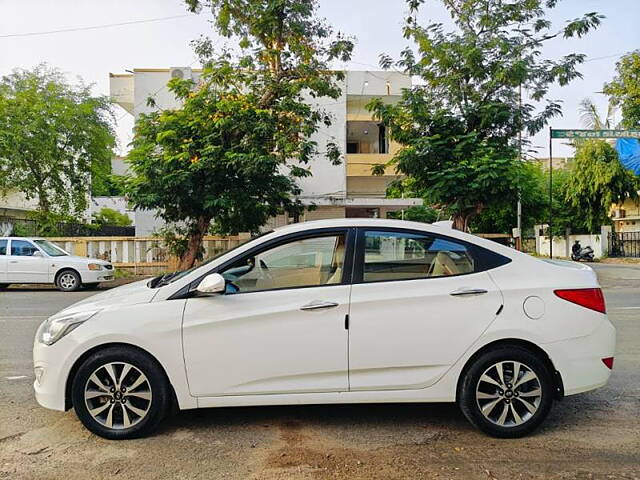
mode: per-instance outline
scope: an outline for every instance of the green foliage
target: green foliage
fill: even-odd
[[[574,208],[580,210],[586,226],[591,232],[598,231],[600,226],[611,222],[608,213],[613,203],[622,203],[627,197],[636,198],[640,183],[637,178],[631,171],[625,170],[619,161],[617,153],[613,147],[605,141],[599,140],[589,140],[579,145],[567,181],[565,195],[565,201]]]
[[[552,206],[552,231],[553,235],[565,235],[567,229],[570,229],[572,233],[579,234],[596,233],[600,231],[600,225],[595,229],[590,228],[587,222],[586,211],[582,206],[577,206],[572,203],[567,201],[570,179],[572,175],[572,166],[567,169],[559,169],[553,171]],[[544,208],[544,214],[539,224],[546,224],[549,222],[548,199]],[[547,170],[545,173],[545,180],[546,194],[548,195],[549,174]]]
[[[97,229],[97,225],[78,223],[76,218],[70,215],[62,214],[51,212],[34,211],[28,212],[27,217],[32,223],[27,224],[17,221],[14,225],[14,235],[29,236],[67,236],[67,226],[72,225],[75,229],[79,229],[90,232]]]
[[[110,158],[108,162],[98,162],[93,165],[91,171],[91,192],[92,196],[124,196],[125,192],[124,182],[126,177],[112,174],[111,166],[111,162]]]
[[[91,96],[90,86],[68,84],[60,72],[42,65],[30,71],[18,70],[0,80],[0,192],[20,191],[29,199],[37,198],[40,212],[46,216],[50,213],[76,216],[85,210],[87,199],[87,186],[90,182],[91,172],[94,167],[101,169],[103,165],[110,163],[115,140],[112,122],[111,104],[107,98]]]
[[[517,182],[520,189],[522,212],[522,226],[523,232],[530,231],[534,225],[548,223],[548,177],[538,163],[525,162],[520,170]],[[496,200],[483,209],[481,213],[472,220],[470,230],[482,233],[511,233],[513,227],[517,225],[517,197],[509,197]]]
[[[439,212],[433,207],[425,205],[419,206],[412,206],[400,211],[389,212],[387,215],[388,218],[396,219],[400,219],[417,222],[428,223],[432,223],[438,220],[439,216]]]
[[[411,207],[403,210],[405,211],[388,212],[388,218],[401,219],[426,223],[432,223],[439,220],[448,219],[450,214],[447,210],[433,204],[430,198],[426,196],[425,192],[418,191],[413,178],[406,178],[392,182],[388,187],[386,193],[386,198],[423,198],[423,205]]]
[[[330,73],[330,61],[349,58],[353,44],[339,35],[335,38],[330,28],[315,14],[317,2],[305,0],[209,0],[204,2],[188,1],[190,9],[209,7],[216,18],[215,26],[219,34],[238,40],[244,48],[238,56],[225,51],[216,53],[210,39],[195,41],[195,48],[204,66],[199,84],[174,78],[168,88],[183,103],[180,108],[142,115],[136,126],[136,133],[128,160],[133,177],[126,181],[128,196],[137,208],[156,209],[165,221],[184,223],[189,239],[188,245],[181,259],[181,269],[193,266],[203,236],[210,228],[219,233],[255,232],[271,217],[284,210],[294,214],[304,207],[295,198],[300,192],[295,179],[310,175],[308,164],[322,149],[329,162],[340,163],[341,153],[331,138],[321,149],[311,138],[321,124],[330,125],[332,116],[306,102],[304,96],[338,98],[341,92],[336,82],[343,75]]]
[[[186,253],[189,247],[188,236],[190,231],[186,228],[175,225],[165,226],[153,234],[153,235],[161,238],[164,246],[166,247],[170,255],[175,257],[182,258]],[[196,261],[200,261],[203,259],[205,251],[203,245],[201,244],[196,254]]]
[[[421,85],[405,90],[399,103],[390,106],[377,99],[368,105],[377,118],[390,128],[391,137],[403,146],[391,162],[399,172],[413,178],[419,190],[427,192],[434,202],[453,209],[455,228],[467,229],[470,219],[489,205],[510,199],[515,203],[522,166],[518,159],[518,135],[523,130],[532,135],[541,130],[549,119],[560,114],[560,102],[548,100],[541,105],[530,103],[519,104],[519,87],[526,89],[533,102],[543,102],[553,84],[565,85],[581,76],[576,67],[586,58],[581,54],[569,54],[556,61],[541,58],[541,50],[545,42],[556,37],[579,37],[598,26],[602,17],[594,12],[571,21],[560,31],[552,32],[549,21],[545,19],[546,7],[554,8],[556,1],[520,0],[506,3],[489,0],[443,1],[457,28],[446,33],[441,24],[418,25],[416,17],[423,0],[407,0],[410,11],[404,27],[404,36],[416,43],[417,53],[411,47],[404,50],[395,65],[423,81]],[[389,68],[395,63],[388,55],[382,55],[381,66]]]
[[[621,107],[623,120],[622,125],[627,128],[636,128],[640,127],[640,50],[637,50],[624,56],[617,64],[616,70],[617,75],[612,82],[605,84],[604,93],[610,96],[614,105]]]
[[[111,208],[104,207],[98,212],[93,214],[93,219],[94,223],[101,225],[120,226],[130,226],[132,223],[131,219],[125,214],[123,214]]]

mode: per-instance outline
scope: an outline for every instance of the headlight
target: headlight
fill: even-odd
[[[38,332],[38,342],[48,345],[53,344],[84,322],[94,316],[100,310],[94,310],[92,311],[81,312],[65,315],[55,316],[55,315],[47,319],[41,326]]]
[[[91,270],[100,270],[102,269],[102,265],[101,264],[93,263],[89,263],[88,265],[88,269]]]

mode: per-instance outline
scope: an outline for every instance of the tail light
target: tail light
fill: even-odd
[[[611,370],[613,367],[614,361],[614,357],[605,357],[607,358],[602,358],[602,362]]]
[[[586,288],[584,289],[562,289],[554,291],[555,295],[565,300],[595,311],[602,313],[606,313],[606,309],[605,300],[601,288]]]

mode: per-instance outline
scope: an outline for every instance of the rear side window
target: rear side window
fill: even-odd
[[[7,252],[6,252],[8,241],[6,240],[0,240],[0,255],[6,255]]]
[[[467,274],[480,270],[468,246],[457,241],[420,233],[384,231],[364,231],[364,253],[363,282],[417,279]]]

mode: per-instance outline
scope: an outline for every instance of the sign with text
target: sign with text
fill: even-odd
[[[605,130],[567,129],[551,129],[551,138],[562,138],[573,139],[577,138],[582,139],[588,139],[593,138],[597,139],[610,138],[633,138],[640,139],[640,130],[613,130],[609,129]]]

